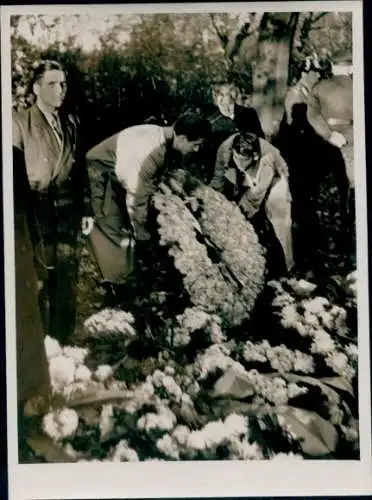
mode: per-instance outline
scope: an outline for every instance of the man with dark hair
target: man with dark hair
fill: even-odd
[[[146,248],[150,235],[148,225],[148,209],[151,197],[155,190],[160,177],[167,169],[180,168],[187,156],[198,151],[210,131],[210,123],[197,113],[185,113],[178,118],[173,126],[165,127],[149,124],[132,126],[115,134],[91,149],[86,156],[92,196],[92,206],[95,222],[93,230],[90,234],[91,249],[96,259],[104,281],[111,292],[118,291],[126,283],[133,268],[130,249],[135,239],[137,248]]]
[[[75,329],[76,309],[76,286],[78,263],[78,236],[83,218],[83,225],[88,224],[88,219],[83,217],[85,208],[88,204],[86,171],[82,162],[78,160],[78,143],[79,123],[76,116],[65,112],[62,108],[67,92],[66,73],[57,61],[45,60],[35,66],[30,84],[37,101],[31,107],[13,114],[13,131],[14,167],[15,173],[20,167],[18,158],[25,162],[36,218],[31,228],[34,244],[39,290],[39,301],[45,333],[57,338],[62,344],[68,343]]]
[[[232,135],[222,144],[218,150],[214,176],[210,186],[221,192],[230,200],[236,202],[242,212],[255,228],[261,243],[267,249],[267,265],[270,278],[274,278],[286,274],[293,266],[291,227],[291,199],[288,183],[288,167],[277,149],[265,140],[251,133],[242,133]]]

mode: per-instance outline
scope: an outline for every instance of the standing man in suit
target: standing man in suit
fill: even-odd
[[[36,214],[35,221],[31,229],[34,246],[39,292],[39,302],[45,333],[57,339],[63,344],[68,343],[74,331],[76,315],[76,287],[78,264],[78,240],[82,219],[85,226],[91,218],[82,218],[88,200],[84,196],[87,186],[85,167],[78,157],[78,145],[79,123],[77,117],[64,111],[62,106],[66,96],[67,87],[66,74],[62,66],[57,61],[43,60],[35,67],[30,84],[36,99],[34,104],[28,109],[13,113],[13,147],[21,156],[25,163],[32,196],[32,203]],[[14,155],[14,171],[18,168],[17,155]]]

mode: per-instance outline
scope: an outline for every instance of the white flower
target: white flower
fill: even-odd
[[[226,338],[221,329],[220,325],[216,323],[212,323],[211,327],[210,328],[211,334],[210,332],[211,341],[215,344],[217,344],[225,341],[227,339]]]
[[[358,360],[358,349],[356,345],[354,344],[349,344],[349,345],[345,347],[345,351],[351,360],[356,361]]]
[[[312,356],[306,354],[299,351],[295,351],[294,370],[295,371],[297,371],[305,373],[313,373],[315,370],[314,361],[312,357]]]
[[[89,350],[85,348],[73,347],[69,346],[65,346],[63,349],[63,354],[67,357],[73,360],[76,366],[83,364],[89,352]]]
[[[333,315],[330,313],[332,312],[324,311],[320,316],[322,322],[324,326],[325,327],[330,330],[333,328],[333,323],[334,323],[333,319]]]
[[[303,279],[302,279],[298,281],[296,280],[289,280],[288,283],[292,288],[295,292],[297,294],[301,296],[307,296],[313,292],[316,288],[316,285],[310,282]]]
[[[92,373],[90,369],[84,365],[81,365],[77,367],[75,373],[75,380],[78,381],[86,382],[90,380],[92,375]]]
[[[55,339],[47,335],[45,338],[44,342],[46,353],[48,360],[53,357],[58,356],[62,354],[62,350],[60,345],[58,341]]]
[[[166,390],[169,395],[173,397],[176,401],[180,401],[182,397],[182,391],[180,387],[176,383],[173,378],[167,375],[163,378],[162,382],[163,386]]]
[[[334,351],[336,347],[335,343],[329,334],[321,329],[317,329],[314,334],[314,340],[311,346],[311,352],[318,354],[326,354],[330,353]]]
[[[258,460],[263,459],[262,449],[257,443],[249,444],[246,439],[241,440],[234,438],[230,442],[228,446],[231,453],[231,457],[230,458],[238,460]]]
[[[192,401],[191,397],[187,394],[183,393],[185,394],[182,394],[181,401],[182,403],[187,405],[191,405],[193,404]]]
[[[140,386],[138,390],[142,393],[142,398],[145,400],[147,400],[151,398],[154,394],[154,388],[153,384],[146,382]]]
[[[344,434],[346,440],[350,442],[357,441],[359,437],[359,435],[358,430],[352,427],[349,427],[341,425],[341,429]]]
[[[203,451],[206,447],[206,441],[204,433],[201,431],[194,431],[189,434],[189,435],[187,439],[187,447],[193,450],[199,451]]]
[[[125,440],[121,440],[117,445],[113,455],[113,461],[139,461],[139,458],[136,452],[136,451],[129,447],[128,442]]]
[[[348,365],[348,360],[347,356],[343,353],[338,352],[330,355],[326,358],[326,364],[330,367],[337,373],[341,375],[343,374]]]
[[[281,308],[295,303],[295,299],[288,293],[287,292],[283,292],[276,296],[272,302],[272,306],[275,308]]]
[[[51,382],[53,389],[57,391],[62,390],[66,386],[70,385],[74,381],[74,377],[75,365],[72,359],[60,355],[50,359],[49,363],[49,367]]]
[[[227,431],[230,436],[234,436],[247,435],[248,431],[248,422],[247,418],[242,415],[235,414],[233,413],[228,416],[225,420],[225,424]]]
[[[187,444],[188,437],[190,433],[190,429],[187,426],[183,425],[179,425],[173,430],[172,435],[172,437],[179,445],[184,446]]]
[[[77,414],[75,410],[64,408],[57,414],[59,422],[62,427],[64,437],[71,436],[76,432],[78,425],[79,419]]]
[[[327,299],[323,297],[316,297],[311,300],[304,300],[302,303],[303,305],[307,311],[316,315],[324,311],[325,306],[330,304],[329,303],[328,299]]]
[[[306,394],[308,391],[309,390],[305,387],[299,387],[297,384],[293,383],[289,383],[288,386],[288,398],[291,399],[303,394]]]
[[[281,324],[286,328],[290,328],[294,326],[298,320],[299,319],[299,315],[297,311],[297,307],[296,304],[290,304],[286,306],[281,310],[280,314],[282,319],[281,320]]]
[[[77,413],[73,410],[66,408],[60,410],[55,412],[51,412],[47,414],[43,417],[43,429],[45,433],[55,441],[59,441],[64,438],[74,435],[77,429],[79,420]]]
[[[163,379],[165,375],[163,372],[157,369],[152,375],[152,383],[154,387],[158,388],[162,386]]]
[[[124,407],[123,407],[125,411],[126,412],[130,414],[134,414],[137,412],[138,408],[138,406],[135,401],[127,401],[129,402],[125,403]]]
[[[161,438],[157,440],[156,445],[159,450],[160,451],[166,455],[177,460],[179,459],[179,452],[178,447],[176,441],[172,439],[172,438],[168,433]]]
[[[96,370],[94,374],[95,378],[100,381],[103,382],[105,381],[113,375],[113,370],[111,366],[107,365],[100,365]]]
[[[136,335],[136,332],[132,325],[134,322],[134,318],[131,313],[114,309],[106,308],[93,315],[85,321],[84,325],[91,333],[110,332],[120,333],[123,337],[132,338]]]
[[[319,320],[316,315],[312,312],[305,310],[304,315],[304,319],[307,325],[317,328],[320,325]]]
[[[55,441],[61,440],[62,436],[60,431],[60,427],[57,421],[53,412],[50,412],[43,417],[43,424],[42,422],[43,431],[51,438]]]
[[[304,324],[300,321],[296,321],[294,325],[293,326],[302,337],[309,335],[309,327]]]
[[[137,425],[139,429],[147,431],[147,432],[158,429],[159,430],[169,431],[173,429],[176,423],[176,418],[173,412],[167,407],[164,406],[160,408],[158,413],[148,413],[144,415],[138,420]]]
[[[173,376],[175,373],[175,369],[171,366],[167,365],[169,366],[166,366],[164,370],[165,374],[170,375],[168,376]]]

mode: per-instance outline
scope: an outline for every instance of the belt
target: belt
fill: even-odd
[[[353,120],[349,119],[333,118],[329,118],[327,121],[330,126],[345,125],[351,125],[353,124]]]

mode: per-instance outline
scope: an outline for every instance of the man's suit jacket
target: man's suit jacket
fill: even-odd
[[[62,123],[64,137],[62,149],[60,146],[54,132],[39,107],[35,105],[27,109],[13,113],[13,146],[23,151],[29,180],[32,189],[41,192],[45,191],[50,185],[52,181],[59,185],[68,179],[71,173],[75,160],[75,156],[77,144],[77,136],[78,120],[72,115],[68,115]]]

